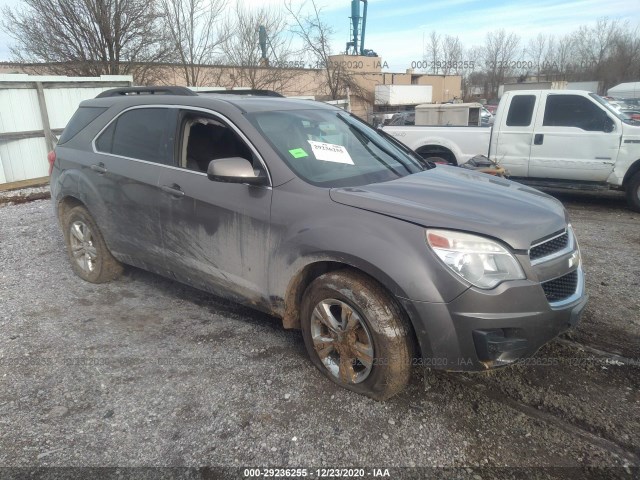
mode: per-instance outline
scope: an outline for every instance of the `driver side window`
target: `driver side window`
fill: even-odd
[[[182,121],[179,166],[194,171],[206,173],[210,162],[219,159],[233,157],[240,157],[249,160],[255,168],[259,168],[259,162],[255,159],[251,150],[235,131],[220,120],[212,117],[188,113],[183,116]]]
[[[605,112],[586,98],[579,95],[550,95],[547,97],[543,122],[543,126],[575,127],[588,131],[607,131],[606,127],[609,118]]]

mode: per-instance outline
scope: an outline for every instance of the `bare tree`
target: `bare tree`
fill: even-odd
[[[164,61],[167,57],[168,51],[165,45],[159,12],[153,0],[23,0],[23,7],[14,9],[7,7],[3,9],[3,26],[16,41],[11,50],[15,60],[19,62],[46,63],[47,71],[58,74],[87,75],[116,74],[133,74],[143,79],[149,62]]]
[[[616,36],[611,56],[609,59],[607,69],[608,74],[603,79],[605,88],[615,85],[619,83],[632,81],[640,78],[640,35],[637,28],[632,30],[630,28],[622,31]]]
[[[519,50],[520,39],[515,33],[507,33],[504,29],[487,33],[483,54],[488,80],[489,91],[487,92],[493,99],[497,97],[499,85],[504,83],[506,77],[514,73],[513,63]]]
[[[362,100],[367,104],[373,104],[374,91],[369,90],[360,79],[359,75],[342,62],[332,60],[331,38],[334,33],[334,29],[321,18],[321,10],[314,0],[302,4],[296,11],[295,11],[290,0],[284,6],[294,20],[291,30],[301,41],[303,50],[309,58],[309,63],[322,71],[323,78],[322,83],[323,87],[328,93],[331,99],[335,100],[347,96],[354,96]]]
[[[600,17],[594,26],[581,26],[574,34],[574,41],[576,58],[579,69],[598,76],[603,74],[607,57],[611,55],[617,38],[621,35],[621,25],[619,21]]]
[[[640,32],[638,27],[632,28],[628,21],[612,20],[601,18],[593,25],[583,25],[571,33],[560,37],[540,35],[530,40],[523,51],[520,47],[520,38],[515,34],[501,30],[489,33],[484,46],[465,50],[462,69],[457,69],[454,60],[461,45],[457,46],[456,37],[442,36],[432,31],[425,46],[425,59],[433,73],[461,73],[463,77],[463,93],[466,98],[480,95],[479,89],[484,90],[484,95],[491,99],[496,97],[499,85],[510,79],[524,81],[532,75],[551,81],[596,81],[600,83],[599,92],[604,92],[608,87],[640,78]],[[442,69],[453,66],[452,71]]]
[[[165,26],[170,37],[173,48],[173,53],[181,67],[185,81],[188,86],[200,86],[210,83],[218,83],[221,76],[221,70],[209,67],[220,60],[221,46],[229,38],[229,28],[223,17],[226,4],[226,0],[159,0],[164,19]]]
[[[459,72],[462,76],[462,96],[466,99],[479,94],[475,91],[477,87],[482,87],[482,93],[486,92],[487,88],[487,76],[482,70],[481,66],[483,55],[483,48],[475,46],[462,51],[464,57],[462,70]]]
[[[441,51],[441,35],[435,31],[431,31],[426,41],[425,50],[425,56],[424,61],[427,62],[427,70],[430,69],[432,74],[438,74],[440,69],[439,66],[442,58]]]
[[[553,41],[553,37],[548,37],[541,33],[540,32],[537,36],[529,41],[526,50],[527,56],[529,61],[527,67],[527,73],[533,73],[539,78],[545,66],[549,61],[549,51]]]
[[[446,35],[442,41],[442,61],[441,70],[443,75],[457,75],[463,69],[462,54],[463,47],[458,37],[454,36]]]
[[[571,62],[574,56],[575,44],[573,35],[566,35],[553,42],[549,45],[550,64],[547,69],[547,74],[555,74],[557,80],[569,80],[572,68],[571,67]]]
[[[232,33],[222,45],[223,49],[225,62],[234,68],[229,77],[229,81],[233,87],[249,87],[255,89],[270,89],[282,91],[287,89],[296,75],[295,64],[291,59],[292,54],[291,43],[285,12],[279,8],[265,7],[258,9],[248,9],[239,1],[232,13],[231,28]],[[267,49],[267,58],[264,60],[260,47],[260,27],[264,27],[266,33]]]
[[[591,80],[596,79],[601,82],[601,92],[618,83],[625,81],[637,80],[640,70],[640,39],[637,28],[632,29],[628,22],[600,18],[593,26],[582,26],[573,34],[577,67],[574,74],[577,80]]]
[[[311,0],[310,7],[306,1],[295,11],[291,1],[285,3],[285,7],[293,21],[292,32],[303,42],[302,51],[307,55],[309,64],[323,70],[323,83],[331,98],[336,99],[345,94],[345,87],[342,83],[340,65],[331,61],[332,51],[330,44],[331,37],[334,33],[333,28],[321,20],[321,9],[316,5],[315,1]]]

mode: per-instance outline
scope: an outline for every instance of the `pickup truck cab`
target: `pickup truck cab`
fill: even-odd
[[[507,92],[501,99],[491,131],[473,128],[419,127],[406,127],[384,128],[387,132],[426,157],[438,156],[452,163],[463,163],[475,154],[484,153],[507,169],[511,178],[535,186],[592,189],[625,189],[630,207],[640,212],[640,123],[620,113],[599,96],[585,91],[532,90]]]

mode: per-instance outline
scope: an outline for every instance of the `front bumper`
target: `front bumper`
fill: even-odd
[[[490,291],[471,288],[450,303],[430,303],[399,299],[412,321],[422,352],[422,364],[427,367],[455,371],[465,371],[482,370],[510,364],[520,359],[530,357],[544,344],[578,323],[589,298],[584,292],[584,278],[580,270],[578,289],[569,301],[554,305],[548,301],[540,284],[529,280],[507,282]]]

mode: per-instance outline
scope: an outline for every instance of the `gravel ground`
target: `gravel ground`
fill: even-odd
[[[486,467],[509,466],[640,467],[640,274],[637,268],[640,255],[640,215],[630,212],[619,195],[560,194],[570,212],[581,245],[591,300],[581,325],[562,341],[545,346],[529,363],[484,374],[462,375],[416,371],[408,390],[383,404],[340,389],[321,376],[307,359],[300,332],[284,330],[274,318],[132,267],[120,280],[102,286],[85,283],[72,273],[49,200],[0,207],[0,467],[68,466],[240,466],[387,467],[421,466]],[[628,476],[639,470],[614,470]]]

